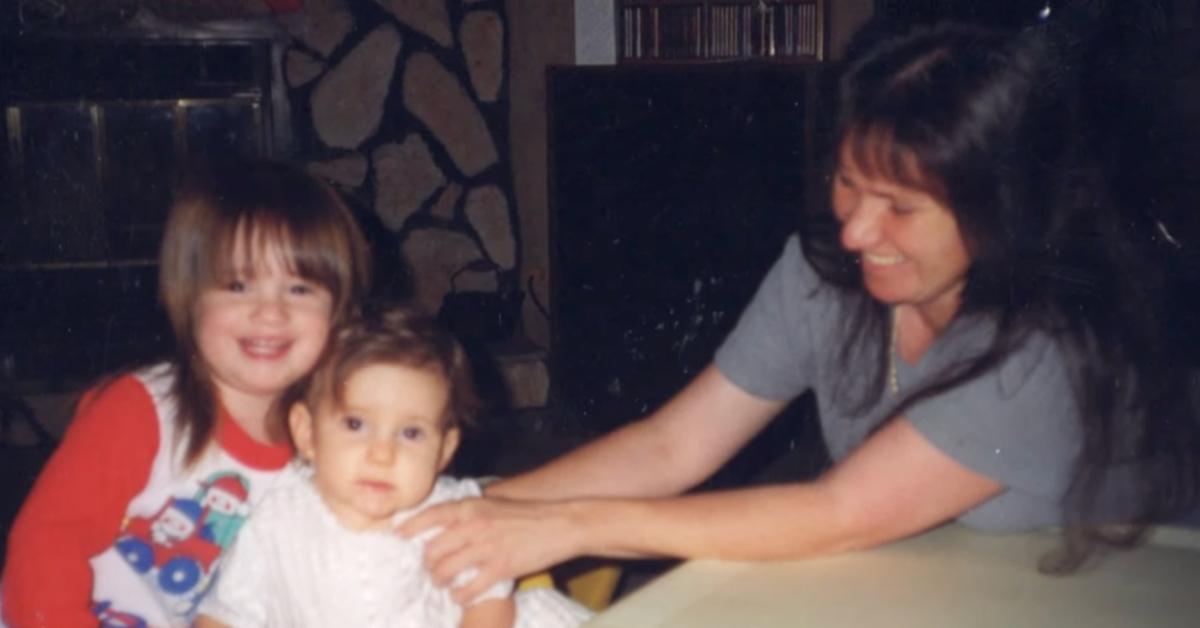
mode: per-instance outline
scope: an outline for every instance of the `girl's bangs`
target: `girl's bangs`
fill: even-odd
[[[266,220],[264,216],[256,216],[252,214],[244,214],[230,220],[220,221],[214,225],[209,239],[213,244],[209,252],[207,275],[209,282],[223,282],[239,276],[253,275],[256,269],[270,262],[278,262],[290,272],[298,274],[289,235],[285,227],[278,221]],[[266,260],[265,255],[279,256],[278,260]]]
[[[296,226],[289,224],[284,217],[275,212],[248,212],[235,220],[217,226],[212,240],[215,244],[211,258],[211,274],[214,279],[245,273],[250,273],[268,263],[278,263],[289,272],[332,289],[337,286],[340,267],[331,251],[339,251],[346,248],[343,243],[333,242],[319,229],[310,229],[297,233]],[[265,259],[266,255],[277,256],[277,259]]]

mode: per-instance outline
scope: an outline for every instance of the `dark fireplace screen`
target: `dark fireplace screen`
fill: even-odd
[[[0,302],[4,303],[0,333],[0,381],[33,382],[53,388],[82,380],[153,355],[166,345],[166,324],[155,300],[156,254],[172,186],[185,163],[268,153],[271,121],[269,103],[270,45],[253,41],[194,42],[190,41],[15,41],[0,46],[0,69],[4,73],[2,130],[4,144],[0,204]]]

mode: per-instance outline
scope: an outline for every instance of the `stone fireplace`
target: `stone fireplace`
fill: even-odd
[[[519,243],[509,164],[500,151],[507,144],[507,116],[504,11],[497,2],[390,1],[319,0],[306,2],[302,10],[278,18],[292,39],[284,56],[284,72],[293,109],[297,153],[312,172],[327,179],[370,208],[394,238],[406,267],[410,270],[414,297],[420,305],[437,312],[456,272],[455,289],[493,292],[512,282],[519,262]]]
[[[378,243],[386,249],[394,245],[401,275],[383,278],[430,312],[442,310],[448,293],[476,295],[469,321],[460,316],[443,317],[463,338],[499,346],[499,367],[512,401],[519,406],[544,404],[550,379],[544,363],[515,333],[521,305],[522,240],[509,158],[509,71],[505,9],[502,2],[483,0],[322,0],[306,2],[301,10],[277,18],[290,38],[282,63],[292,109],[296,151],[313,173],[328,180],[371,211],[383,228]],[[478,312],[480,303],[495,309],[485,313]]]

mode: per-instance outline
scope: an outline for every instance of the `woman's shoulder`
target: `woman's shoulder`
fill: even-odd
[[[788,327],[816,320],[828,320],[827,316],[812,317],[825,308],[837,307],[841,302],[833,285],[825,282],[804,253],[802,241],[798,235],[793,234],[786,241],[781,252],[762,280],[751,303],[751,307],[774,311]]]
[[[825,284],[805,253],[803,242],[798,234],[793,233],[788,237],[771,272],[778,272],[788,280],[788,284],[797,288],[810,290]]]
[[[832,285],[824,282],[805,256],[799,236],[791,235],[784,244],[782,251],[739,316],[737,323],[717,350],[714,360],[721,373],[740,388],[756,396],[769,399],[791,398],[819,381],[827,359],[836,354],[838,338],[842,337],[846,301],[841,298]]]

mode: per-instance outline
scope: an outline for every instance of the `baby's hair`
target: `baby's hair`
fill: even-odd
[[[449,390],[447,406],[443,416],[443,428],[470,428],[480,405],[474,386],[470,363],[464,350],[456,338],[435,319],[411,307],[391,306],[370,311],[344,326],[332,337],[323,356],[298,395],[313,411],[328,404],[342,403],[343,389],[348,378],[364,367],[381,364],[405,366],[429,371],[443,378]]]
[[[214,432],[218,403],[207,365],[203,363],[194,333],[194,308],[203,291],[231,278],[234,251],[243,246],[252,269],[268,246],[277,247],[290,271],[329,290],[332,298],[331,324],[335,326],[352,317],[368,286],[370,269],[368,246],[351,211],[332,188],[297,168],[280,162],[234,160],[217,167],[190,172],[176,192],[167,221],[160,254],[159,293],[176,338],[174,397],[179,406],[179,419],[187,437],[185,460],[193,463],[208,444]],[[282,417],[286,407],[276,407],[270,425],[284,431]]]

